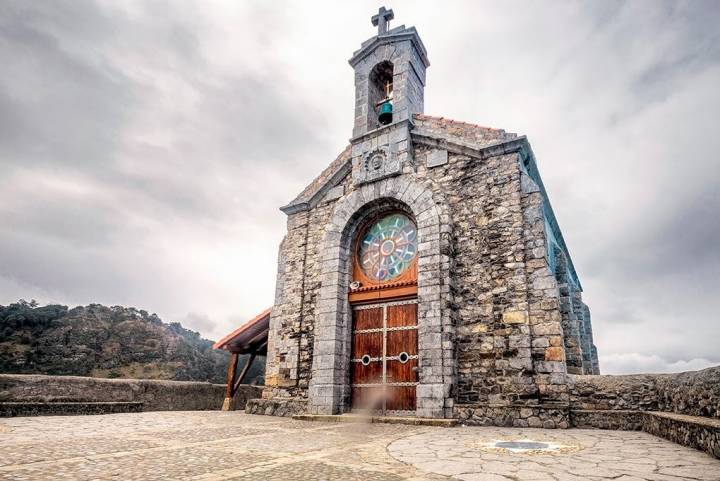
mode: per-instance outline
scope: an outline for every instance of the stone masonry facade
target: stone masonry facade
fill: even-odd
[[[353,241],[365,219],[382,212],[401,211],[415,219],[418,235],[418,331],[419,377],[416,415],[423,417],[460,417],[470,424],[507,424],[508,415],[524,426],[568,427],[569,374],[599,374],[597,352],[593,343],[589,308],[582,302],[582,289],[541,180],[531,147],[525,137],[499,130],[422,114],[427,54],[414,28],[397,27],[366,41],[349,62],[356,73],[356,120],[350,145],[296,199],[282,209],[287,215],[287,233],[280,247],[275,304],[271,316],[263,411],[282,411],[271,404],[290,403],[317,414],[337,414],[349,411],[350,313],[348,299]],[[394,118],[388,126],[372,124],[373,105],[368,94],[375,65],[392,63]]]

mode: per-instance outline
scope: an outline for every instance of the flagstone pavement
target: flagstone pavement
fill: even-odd
[[[464,427],[444,428],[375,424],[317,423],[231,412],[149,412],[141,413],[88,416],[0,418],[0,480],[266,480],[271,481],[319,480],[364,481],[387,480],[543,481],[600,480],[643,481],[720,480],[720,461],[705,454],[644,433],[592,430],[553,430]],[[546,443],[558,448],[550,454],[537,451],[515,452],[494,448],[493,442],[527,440]]]

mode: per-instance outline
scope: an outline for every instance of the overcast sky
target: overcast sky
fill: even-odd
[[[73,305],[96,303],[139,307],[216,339],[272,303],[278,245],[285,231],[285,215],[278,211],[344,148],[352,130],[354,86],[347,59],[374,30],[369,21],[379,2],[117,1],[0,1],[0,305],[22,298]],[[604,373],[681,371],[720,363],[720,1],[547,2],[395,1],[395,24],[416,25],[430,55],[425,112],[527,134],[585,290]]]

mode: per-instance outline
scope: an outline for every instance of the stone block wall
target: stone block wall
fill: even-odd
[[[223,402],[225,391],[225,385],[198,382],[122,379],[103,379],[86,377],[0,374],[0,402],[25,403],[82,403],[115,402],[142,403],[143,411],[196,410],[219,410]],[[261,388],[253,386],[241,386],[236,397],[237,407],[245,407],[245,400],[261,396]]]

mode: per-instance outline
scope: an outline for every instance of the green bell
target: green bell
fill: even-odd
[[[392,105],[389,100],[381,105],[378,120],[381,125],[389,125],[392,121]]]

